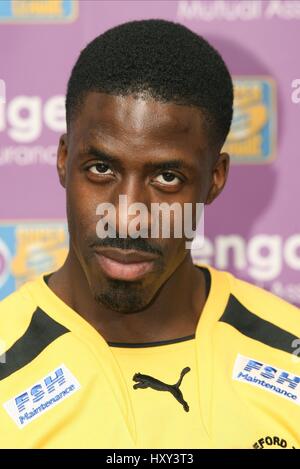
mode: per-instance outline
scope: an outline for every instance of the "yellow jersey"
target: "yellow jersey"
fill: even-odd
[[[43,276],[26,284],[0,303],[0,343],[3,349],[0,355],[0,448],[229,448],[300,448],[300,359],[297,354],[300,349],[300,310],[275,296],[232,275],[207,266],[201,266],[209,282],[209,293],[194,335],[167,341],[139,344],[109,343],[87,322],[59,298],[47,285]]]

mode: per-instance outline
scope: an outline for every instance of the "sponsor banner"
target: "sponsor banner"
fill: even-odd
[[[111,27],[133,19],[158,17],[181,23],[205,38],[221,53],[233,76],[235,89],[234,117],[231,132],[224,148],[231,154],[232,166],[227,184],[219,199],[206,210],[206,242],[201,254],[193,253],[196,259],[232,272],[239,277],[263,287],[295,304],[300,306],[300,255],[299,238],[300,228],[297,203],[299,196],[298,172],[299,164],[298,148],[299,132],[296,124],[299,120],[300,102],[299,94],[300,72],[297,62],[299,38],[300,0],[183,0],[168,2],[97,1],[47,0],[0,0],[0,56],[4,58],[1,63],[0,86],[0,220],[21,220],[0,224],[0,298],[5,297],[24,281],[46,269],[55,270],[63,262],[61,254],[56,264],[50,248],[46,247],[41,258],[35,253],[33,262],[25,263],[20,250],[16,234],[23,219],[34,220],[57,219],[65,216],[65,196],[59,184],[55,170],[57,146],[60,135],[65,132],[65,91],[71,70],[79,53],[90,40]],[[32,230],[37,222],[28,222]],[[19,268],[15,264],[15,258],[19,259]],[[27,257],[32,258],[27,249]]]

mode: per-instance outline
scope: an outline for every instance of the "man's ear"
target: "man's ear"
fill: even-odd
[[[57,153],[57,170],[59,178],[61,184],[65,189],[66,185],[66,174],[67,156],[68,152],[67,141],[67,134],[63,134],[60,138]]]
[[[209,192],[208,193],[207,198],[205,204],[209,204],[218,197],[222,190],[225,185],[228,175],[230,163],[230,156],[226,153],[221,153],[217,159],[213,169],[212,180]]]

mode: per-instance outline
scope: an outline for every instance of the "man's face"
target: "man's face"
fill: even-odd
[[[71,246],[85,274],[92,293],[96,300],[116,311],[127,313],[139,311],[149,305],[162,286],[190,253],[185,248],[186,237],[177,238],[172,235],[176,218],[170,217],[170,237],[151,238],[151,203],[179,204],[200,202],[209,203],[220,191],[225,182],[229,160],[219,155],[209,142],[209,137],[201,111],[193,107],[159,102],[151,98],[128,96],[117,96],[93,92],[87,95],[77,116],[72,122],[67,136],[62,136],[58,154],[58,168],[60,179],[67,192],[67,212]],[[136,202],[144,204],[150,217],[142,217],[148,228],[148,238],[119,237],[120,228],[129,225],[137,215],[129,214],[120,203],[120,195],[127,196],[127,207]],[[114,204],[116,219],[116,237],[99,238],[96,229],[100,217],[96,209],[102,203]]]

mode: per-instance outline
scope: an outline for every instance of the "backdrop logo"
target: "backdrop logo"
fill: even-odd
[[[8,143],[13,142],[13,145],[2,145],[0,148],[0,165],[16,164],[21,166],[25,166],[35,164],[45,164],[56,165],[57,144],[53,145],[43,145],[38,141],[42,134],[43,130],[51,131],[57,140],[57,135],[66,132],[65,107],[65,99],[63,95],[53,95],[44,100],[39,96],[34,96],[18,95],[6,102],[5,97],[5,84],[3,80],[0,80],[0,135],[3,131],[3,142],[8,138]]]
[[[177,16],[180,20],[198,20],[207,22],[216,21],[243,21],[248,22],[254,20],[265,20],[269,21],[274,19],[289,20],[300,20],[300,0],[197,0],[192,1],[184,0],[178,1]]]
[[[78,5],[77,0],[0,0],[0,22],[66,22],[73,21],[77,16]]]
[[[292,233],[288,236],[283,236],[277,233],[268,234],[264,233],[259,233],[253,236],[245,238],[244,236],[235,233],[229,234],[219,234],[213,237],[205,237],[203,245],[200,249],[192,251],[192,256],[195,263],[206,264],[210,264],[218,269],[230,271],[239,277],[266,289],[292,303],[300,306],[300,233]],[[295,278],[296,282],[290,280],[284,281],[284,273],[287,271]]]
[[[0,104],[4,104],[6,101],[6,86],[4,80],[0,79]]]
[[[9,276],[10,270],[10,258],[11,258],[9,250],[6,244],[2,241],[0,236],[0,289],[6,282]]]
[[[56,270],[62,265],[66,257],[68,248],[68,236],[67,227],[64,222],[31,222],[24,223],[21,222],[13,224],[0,224],[0,299],[3,298],[27,281],[32,279],[44,272],[48,272]]]
[[[275,153],[276,118],[275,85],[272,79],[267,77],[241,77],[234,80],[234,109],[232,126],[224,148],[232,157],[233,162],[238,163],[267,163],[274,159]]]

